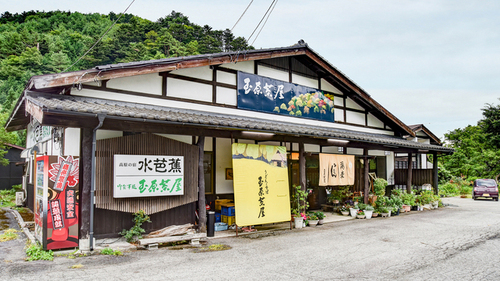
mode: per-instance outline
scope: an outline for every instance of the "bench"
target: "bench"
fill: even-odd
[[[177,236],[168,236],[164,237],[150,238],[140,239],[138,242],[140,246],[144,246],[148,248],[149,249],[156,249],[158,244],[166,243],[170,243],[184,241],[191,241],[192,244],[196,244],[199,243],[199,240],[207,237],[206,233],[197,233],[193,234],[189,234]]]

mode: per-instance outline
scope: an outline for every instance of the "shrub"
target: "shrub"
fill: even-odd
[[[374,194],[378,196],[384,196],[385,194],[385,190],[388,184],[388,183],[385,179],[381,178],[376,178],[374,181]]]
[[[132,242],[142,238],[142,234],[146,231],[141,227],[144,222],[148,222],[152,223],[149,216],[145,214],[144,210],[139,210],[138,212],[134,213],[134,226],[129,230],[125,230],[124,228],[120,234],[126,238],[127,242]]]
[[[52,261],[54,258],[53,252],[51,250],[47,251],[44,251],[38,243],[34,243],[36,244],[32,244],[26,249],[26,253],[27,257],[26,260],[28,261],[41,260],[48,260]]]

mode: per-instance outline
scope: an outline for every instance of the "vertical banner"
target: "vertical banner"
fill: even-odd
[[[286,148],[281,146],[273,146],[250,144],[234,143],[232,146],[233,170],[233,176],[235,203],[236,223],[239,226],[245,226],[278,222],[290,221],[290,205]]]
[[[354,156],[348,155],[324,154],[320,153],[320,171],[319,186],[335,186],[354,185]]]

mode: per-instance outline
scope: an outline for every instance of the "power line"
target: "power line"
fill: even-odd
[[[102,39],[115,25],[120,18],[125,14],[130,7],[135,1],[136,0],[133,0],[125,10],[120,15],[106,31],[93,45],[92,47],[74,63],[63,71],[64,72],[65,72],[75,65],[92,50]]]
[[[231,29],[231,33],[235,27],[239,22],[246,12],[250,6],[253,2],[253,0],[251,0],[251,1],[240,17]]]
[[[276,1],[274,5],[271,10],[267,16],[267,17],[258,33],[253,41],[251,45],[253,45],[257,39],[263,29],[275,7],[277,4],[279,0],[276,0]]]
[[[255,32],[257,30],[264,19],[269,12],[272,7],[276,1],[277,0],[273,0],[273,1],[262,18],[250,36],[248,37],[247,42],[248,43]]]

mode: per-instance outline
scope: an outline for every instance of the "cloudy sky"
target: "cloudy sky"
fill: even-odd
[[[334,0],[312,1],[280,0],[277,4],[261,33],[253,45],[257,48],[279,47],[292,45],[302,38],[313,49],[344,73],[407,125],[422,123],[439,137],[450,130],[476,124],[481,117],[481,109],[487,103],[499,104],[500,93],[500,0],[467,1],[461,0]],[[251,0],[185,0],[181,1],[153,0],[136,0],[127,12],[154,21],[169,14],[173,10],[184,13],[193,22],[200,25],[208,24],[216,29],[232,28]],[[88,13],[96,12],[106,14],[110,12],[120,13],[133,1],[104,1],[88,0],[84,1],[22,0],[9,1],[1,0],[0,12],[8,11],[13,13],[31,10],[58,10]],[[237,36],[249,37],[273,0],[254,0],[246,14],[232,32]]]

